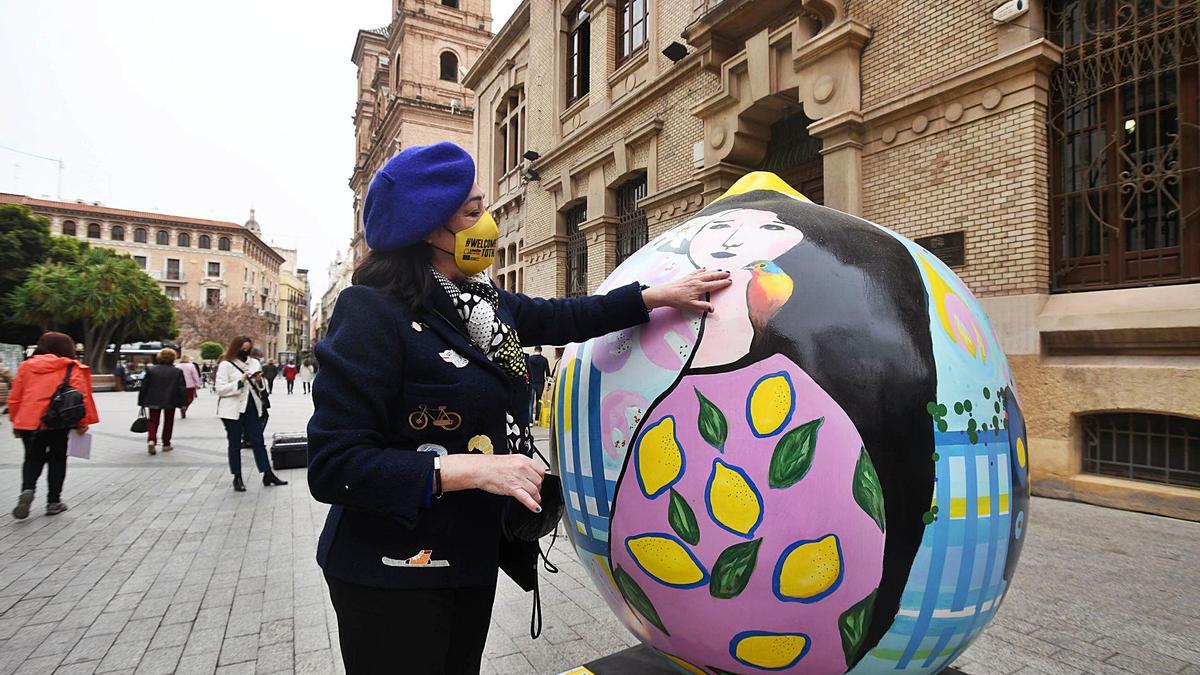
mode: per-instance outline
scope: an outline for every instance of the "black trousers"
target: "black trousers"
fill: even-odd
[[[22,468],[22,490],[35,490],[44,465],[48,465],[48,484],[47,503],[59,502],[66,472],[67,448],[69,429],[28,431],[21,432],[25,453]]]
[[[496,585],[453,589],[380,589],[347,583],[325,575],[338,620],[340,646],[347,675],[364,675],[402,673],[417,675],[473,675],[479,673],[496,590]]]
[[[287,388],[287,393],[289,394],[293,394],[294,380],[286,380]]]

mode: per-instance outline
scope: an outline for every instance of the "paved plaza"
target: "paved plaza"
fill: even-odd
[[[303,470],[281,471],[290,486],[265,489],[253,470],[249,452],[243,453],[249,492],[233,493],[226,465],[223,428],[215,416],[215,396],[205,392],[187,420],[177,420],[173,453],[147,456],[143,439],[127,432],[136,410],[136,393],[97,394],[102,422],[93,428],[95,447],[91,461],[70,460],[63,498],[71,510],[55,517],[44,516],[44,476],[32,516],[16,522],[8,514],[19,491],[20,444],[4,419],[0,435],[0,673],[200,673],[341,672],[335,617],[313,554],[326,509],[309,496]],[[1034,499],[1028,537],[1014,587],[986,632],[954,666],[965,673],[1184,673],[1200,675],[1200,524],[1065,502]],[[544,576],[544,634],[537,642],[527,636],[532,599],[502,577],[485,658],[484,673],[555,673],[635,644],[597,595],[562,538],[550,555],[563,572]],[[277,387],[268,433],[303,430],[312,407],[309,397],[284,395]]]

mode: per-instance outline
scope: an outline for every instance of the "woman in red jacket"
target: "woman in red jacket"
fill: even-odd
[[[10,419],[16,435],[24,441],[25,455],[22,470],[22,491],[12,516],[20,520],[28,516],[43,465],[48,465],[48,487],[46,515],[55,515],[68,509],[60,497],[65,478],[68,429],[44,429],[41,421],[52,398],[66,376],[68,366],[73,366],[68,383],[84,396],[85,415],[75,427],[80,434],[99,420],[92,394],[92,384],[89,368],[75,360],[75,344],[73,339],[63,333],[47,332],[39,338],[34,355],[21,365],[13,382],[8,401]]]

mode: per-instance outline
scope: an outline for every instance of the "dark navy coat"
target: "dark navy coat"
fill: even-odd
[[[326,338],[314,348],[322,370],[314,383],[315,412],[308,425],[310,489],[315,499],[332,505],[318,547],[318,562],[329,576],[351,583],[381,588],[443,588],[494,584],[499,565],[527,590],[532,586],[536,549],[533,545],[502,542],[501,514],[506,502],[523,509],[516,501],[477,490],[455,491],[430,501],[433,457],[428,443],[454,454],[490,446],[495,454],[506,453],[506,409],[522,426],[528,422],[529,385],[506,374],[472,343],[449,298],[438,289],[427,310],[412,314],[398,299],[367,286],[352,286],[340,293]],[[516,329],[524,345],[574,343],[648,321],[638,284],[630,284],[602,296],[546,300],[500,291],[500,318]],[[403,562],[425,550],[431,551],[430,565],[408,566]]]

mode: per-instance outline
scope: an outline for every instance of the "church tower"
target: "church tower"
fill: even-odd
[[[372,176],[389,158],[406,147],[450,140],[470,150],[473,145],[474,95],[460,82],[491,39],[490,0],[392,0],[392,22],[386,27],[359,31],[351,59],[358,68],[358,99],[354,119],[356,130],[356,157],[350,185],[355,194],[353,247],[357,260],[367,251],[362,236],[361,209]]]

